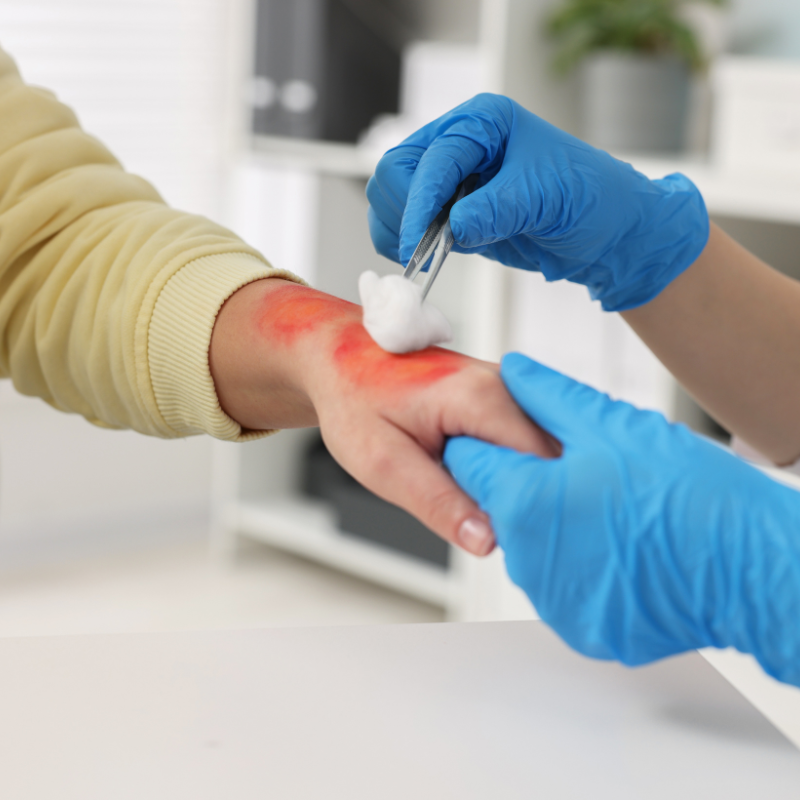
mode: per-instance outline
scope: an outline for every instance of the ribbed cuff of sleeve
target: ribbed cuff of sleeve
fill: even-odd
[[[203,257],[187,264],[170,278],[158,298],[149,326],[148,351],[151,379],[158,410],[175,438],[204,433],[223,440],[244,441],[262,437],[271,433],[246,431],[223,411],[219,403],[209,366],[209,351],[211,336],[217,315],[224,302],[236,291],[252,281],[270,277],[282,278],[303,283],[299,278],[288,272],[272,268],[254,256],[242,253],[230,253]]]

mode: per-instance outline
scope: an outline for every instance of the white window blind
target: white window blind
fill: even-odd
[[[223,183],[225,114],[229,7],[225,0],[0,0],[0,45],[14,57],[27,81],[55,90],[60,99],[75,109],[84,127],[107,144],[128,169],[152,181],[171,205],[219,218]]]

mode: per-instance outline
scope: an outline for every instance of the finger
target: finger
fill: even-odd
[[[526,415],[509,394],[504,385],[498,380],[495,372],[480,368],[473,368],[460,374],[459,379],[467,384],[461,390],[452,392],[447,402],[440,411],[441,417],[436,428],[443,431],[446,436],[468,436],[503,447],[526,453],[532,453],[544,458],[554,458],[560,456],[560,447],[557,441]]]
[[[380,449],[370,455],[368,470],[362,475],[352,472],[367,488],[386,500],[403,508],[446,541],[457,545],[477,556],[486,556],[494,549],[495,541],[488,518],[478,507],[457,485],[451,476],[416,442],[390,423],[385,423],[386,428],[381,428],[380,437],[375,436],[372,441],[380,441]]]
[[[368,223],[371,238],[376,251],[381,255],[395,262],[399,262],[399,238],[398,234],[390,229],[377,215],[371,206],[368,211]]]
[[[449,439],[445,448],[443,462],[459,486],[478,503],[481,508],[489,513],[492,502],[494,480],[500,476],[501,455],[511,456],[513,452],[467,436]]]
[[[539,271],[542,253],[537,243],[529,237],[512,237],[511,239],[501,240],[489,245],[471,248],[461,248],[457,245],[453,247],[453,252],[462,252],[483,254],[488,258],[507,266]]]
[[[448,441],[444,455],[444,463],[458,484],[489,516],[499,544],[505,551],[509,544],[508,536],[518,527],[520,515],[528,514],[539,505],[535,498],[543,485],[551,485],[545,478],[559,468],[559,463],[489,444],[470,437],[458,437]],[[527,523],[533,522],[526,518]]]
[[[472,253],[483,253],[489,258],[507,266],[540,272],[548,282],[564,279],[586,285],[590,285],[590,269],[580,251],[580,247],[576,247],[568,263],[562,252],[561,256],[555,257],[533,237],[515,235],[510,238],[497,241],[492,244],[472,248],[466,251]]]
[[[569,248],[562,249],[559,255],[555,256],[541,243],[539,238],[527,235],[521,236],[515,235],[510,238],[498,241],[493,244],[475,248],[469,252],[485,251],[487,256],[505,265],[541,272],[547,281],[566,280],[589,286],[591,296],[591,265],[587,265],[582,243],[575,243]]]
[[[501,376],[509,392],[526,414],[566,446],[597,435],[605,427],[603,418],[613,402],[605,395],[556,371],[534,361],[519,353],[512,353],[504,356],[501,367]]]
[[[444,206],[454,195],[460,183],[473,172],[484,159],[485,149],[479,144],[469,139],[448,133],[446,137],[436,140],[422,158],[410,186],[407,207],[402,221],[400,235],[400,253],[403,263],[408,263],[429,225]]]
[[[407,263],[430,223],[455,193],[458,186],[465,178],[474,173],[480,173],[497,167],[496,161],[500,158],[507,133],[505,126],[499,126],[493,118],[468,112],[460,116],[452,116],[449,125],[430,145],[420,160],[409,186],[408,199],[400,233],[400,253],[403,263]]]
[[[426,148],[422,146],[403,144],[387,152],[379,161],[375,173],[368,182],[366,192],[368,201],[375,214],[390,230],[399,235],[403,215],[406,207],[410,184],[420,160]]]
[[[472,248],[465,248],[455,243],[451,251],[454,253],[472,255],[486,255],[487,257],[491,257],[486,247]]]

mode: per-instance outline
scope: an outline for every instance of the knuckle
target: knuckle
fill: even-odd
[[[414,145],[400,145],[385,154],[378,163],[373,178],[377,186],[392,184],[397,180],[398,172],[406,172],[414,170],[426,148]]]
[[[501,379],[497,373],[485,367],[477,365],[471,365],[463,371],[464,386],[469,392],[480,397],[484,401],[506,400],[509,396]]]
[[[385,483],[392,475],[396,468],[396,459],[391,450],[381,445],[372,444],[368,449],[365,460],[365,470],[368,480],[381,484]]]
[[[504,414],[510,398],[498,374],[485,366],[477,364],[468,364],[453,376],[442,411],[442,426],[451,436],[456,431],[474,433],[481,428],[486,419],[498,414]]]

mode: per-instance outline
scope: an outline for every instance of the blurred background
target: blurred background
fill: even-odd
[[[171,205],[221,221],[264,252],[274,265],[294,271],[325,291],[356,300],[356,278],[365,268],[384,273],[397,268],[374,255],[367,232],[364,188],[381,154],[420,126],[480,91],[506,93],[548,120],[620,156],[653,178],[681,170],[698,184],[716,221],[774,266],[800,277],[800,9],[791,1],[547,0],[1,0],[0,45],[16,59],[26,81],[52,89],[130,170],[150,179]],[[239,447],[202,438],[166,443],[129,433],[103,431],[18,394],[5,381],[0,386],[0,635],[288,625],[531,618],[535,612],[505,577],[499,554],[479,564],[450,551],[417,523],[368,494],[336,467],[313,431],[298,431]],[[476,257],[454,256],[431,296],[453,321],[458,349],[489,360],[516,348],[619,397],[662,411],[720,439],[727,437],[674,382],[620,320],[591,306],[580,286],[545,286],[538,275],[513,273]],[[789,730],[787,696],[744,660],[717,662]]]

